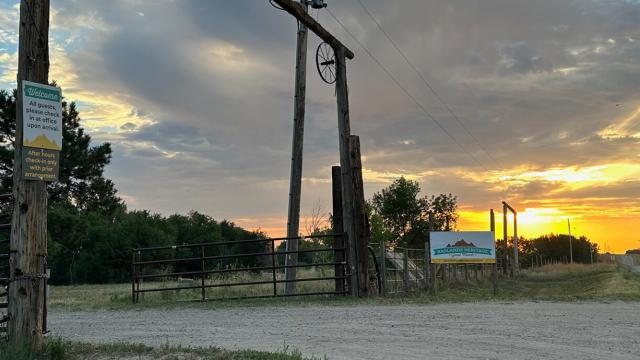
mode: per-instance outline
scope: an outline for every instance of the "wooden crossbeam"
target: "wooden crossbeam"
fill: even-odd
[[[353,59],[355,54],[344,45],[305,11],[304,7],[300,3],[290,0],[272,0],[286,11],[296,18],[310,30],[327,43],[335,50],[343,47],[345,51],[345,56],[349,59]]]

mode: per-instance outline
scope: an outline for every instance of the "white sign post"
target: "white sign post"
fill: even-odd
[[[430,232],[431,263],[467,263],[484,264],[496,262],[495,241],[495,233],[491,231],[465,231],[461,232]]]
[[[59,153],[62,148],[62,126],[63,126],[61,101],[62,97],[60,88],[22,80],[23,104],[23,133],[22,174],[24,179],[31,180],[54,181],[58,179],[59,161]]]

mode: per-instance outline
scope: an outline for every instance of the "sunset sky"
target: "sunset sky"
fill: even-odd
[[[424,194],[453,193],[459,197],[462,230],[487,230],[490,207],[499,210],[504,199],[520,212],[519,234],[526,236],[567,232],[567,218],[571,218],[574,236],[584,235],[598,242],[602,250],[617,252],[640,247],[640,2],[635,0],[405,0],[401,1],[363,0],[368,9],[446,104],[439,100],[405,61],[356,0],[327,0],[330,10],[415,99],[447,130],[452,139],[410,99],[325,10],[310,13],[354,51],[356,57],[348,63],[352,132],[361,137],[366,193],[368,197],[401,175],[420,182]],[[286,220],[291,145],[296,22],[287,14],[272,8],[266,0],[218,1],[174,1],[170,0],[90,1],[52,0],[50,39],[51,80],[56,80],[67,99],[78,103],[85,126],[96,142],[112,142],[115,157],[107,170],[130,209],[149,209],[166,215],[194,210],[281,236]],[[308,81],[302,214],[307,218],[316,206],[331,210],[330,167],[338,163],[336,106],[333,88],[321,81],[315,69],[315,49],[321,41],[312,34],[309,39]],[[17,61],[18,0],[0,0],[0,89],[15,88]]]

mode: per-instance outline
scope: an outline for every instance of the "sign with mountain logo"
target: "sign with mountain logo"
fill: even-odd
[[[62,148],[62,128],[63,124],[62,113],[62,96],[60,88],[28,81],[22,81],[23,140],[22,163],[22,174],[24,179],[29,180],[55,181],[58,177],[59,161],[59,153]]]
[[[495,244],[495,233],[490,231],[466,231],[462,232],[430,232],[431,263],[496,263]]]

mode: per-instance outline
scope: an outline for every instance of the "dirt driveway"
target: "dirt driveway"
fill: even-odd
[[[185,309],[180,310],[109,311],[87,312],[52,312],[49,319],[53,335],[75,340],[91,342],[138,342],[154,345],[166,344],[200,346],[217,346],[230,349],[282,350],[285,345],[300,350],[306,355],[326,356],[330,359],[640,359],[640,303],[555,303],[538,302],[534,303],[495,303],[385,306],[330,306],[245,308],[218,310]]]

